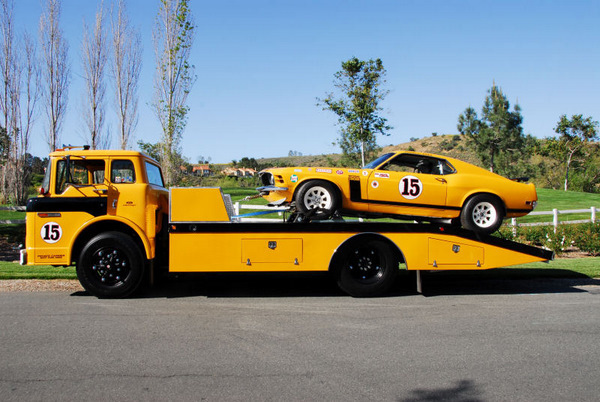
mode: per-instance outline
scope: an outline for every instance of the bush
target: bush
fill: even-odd
[[[579,230],[575,236],[575,243],[580,250],[588,253],[594,256],[600,255],[600,223],[587,223],[589,224],[576,225],[579,226]]]
[[[542,226],[518,227],[514,236],[512,226],[503,226],[496,234],[496,236],[506,239],[524,243],[535,246],[544,247],[553,251],[558,255],[563,254],[570,248],[574,247],[582,251],[594,256],[600,255],[600,223],[589,223],[585,224],[559,225],[555,234],[553,226]]]

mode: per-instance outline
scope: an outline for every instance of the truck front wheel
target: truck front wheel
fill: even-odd
[[[355,241],[343,248],[335,266],[338,286],[353,297],[371,297],[380,295],[386,293],[394,283],[399,269],[398,261],[388,244],[379,240],[369,240],[365,242]]]
[[[138,288],[143,279],[144,267],[144,258],[138,245],[127,235],[120,232],[106,232],[93,237],[84,247],[78,260],[76,269],[78,278],[83,287],[94,296],[108,298],[120,298],[129,296]]]

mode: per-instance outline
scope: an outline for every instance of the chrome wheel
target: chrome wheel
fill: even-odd
[[[334,202],[332,194],[325,188],[321,186],[314,186],[309,189],[304,195],[302,200],[305,207],[308,209],[323,208],[321,209],[331,210]]]
[[[488,228],[494,225],[497,221],[497,211],[494,205],[489,202],[480,202],[474,206],[472,213],[472,220],[478,227],[483,228]]]

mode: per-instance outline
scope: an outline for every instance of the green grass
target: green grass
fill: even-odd
[[[555,208],[559,210],[566,210],[589,209],[593,206],[600,209],[600,194],[567,191],[537,188],[538,198],[538,204],[535,211],[551,211]],[[529,216],[518,218],[517,223],[546,222],[552,222],[553,215]],[[559,214],[559,221],[579,220],[590,219],[591,213],[585,213],[581,214]]]
[[[12,211],[4,210],[0,210],[0,220],[10,220],[25,219],[26,213],[24,212]]]
[[[75,271],[75,267],[71,266],[65,268],[61,267],[43,266],[22,266],[17,263],[0,261],[0,280],[15,279],[77,279]]]

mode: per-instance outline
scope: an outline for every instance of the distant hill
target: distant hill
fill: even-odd
[[[401,150],[410,150],[420,152],[425,152],[445,155],[478,165],[480,164],[478,158],[466,146],[466,141],[464,136],[447,134],[428,137],[401,144],[384,146],[380,153],[393,152]],[[267,166],[285,165],[288,166],[334,166],[339,163],[342,154],[325,154],[321,155],[313,155],[271,158],[263,158],[256,160],[259,164]]]

